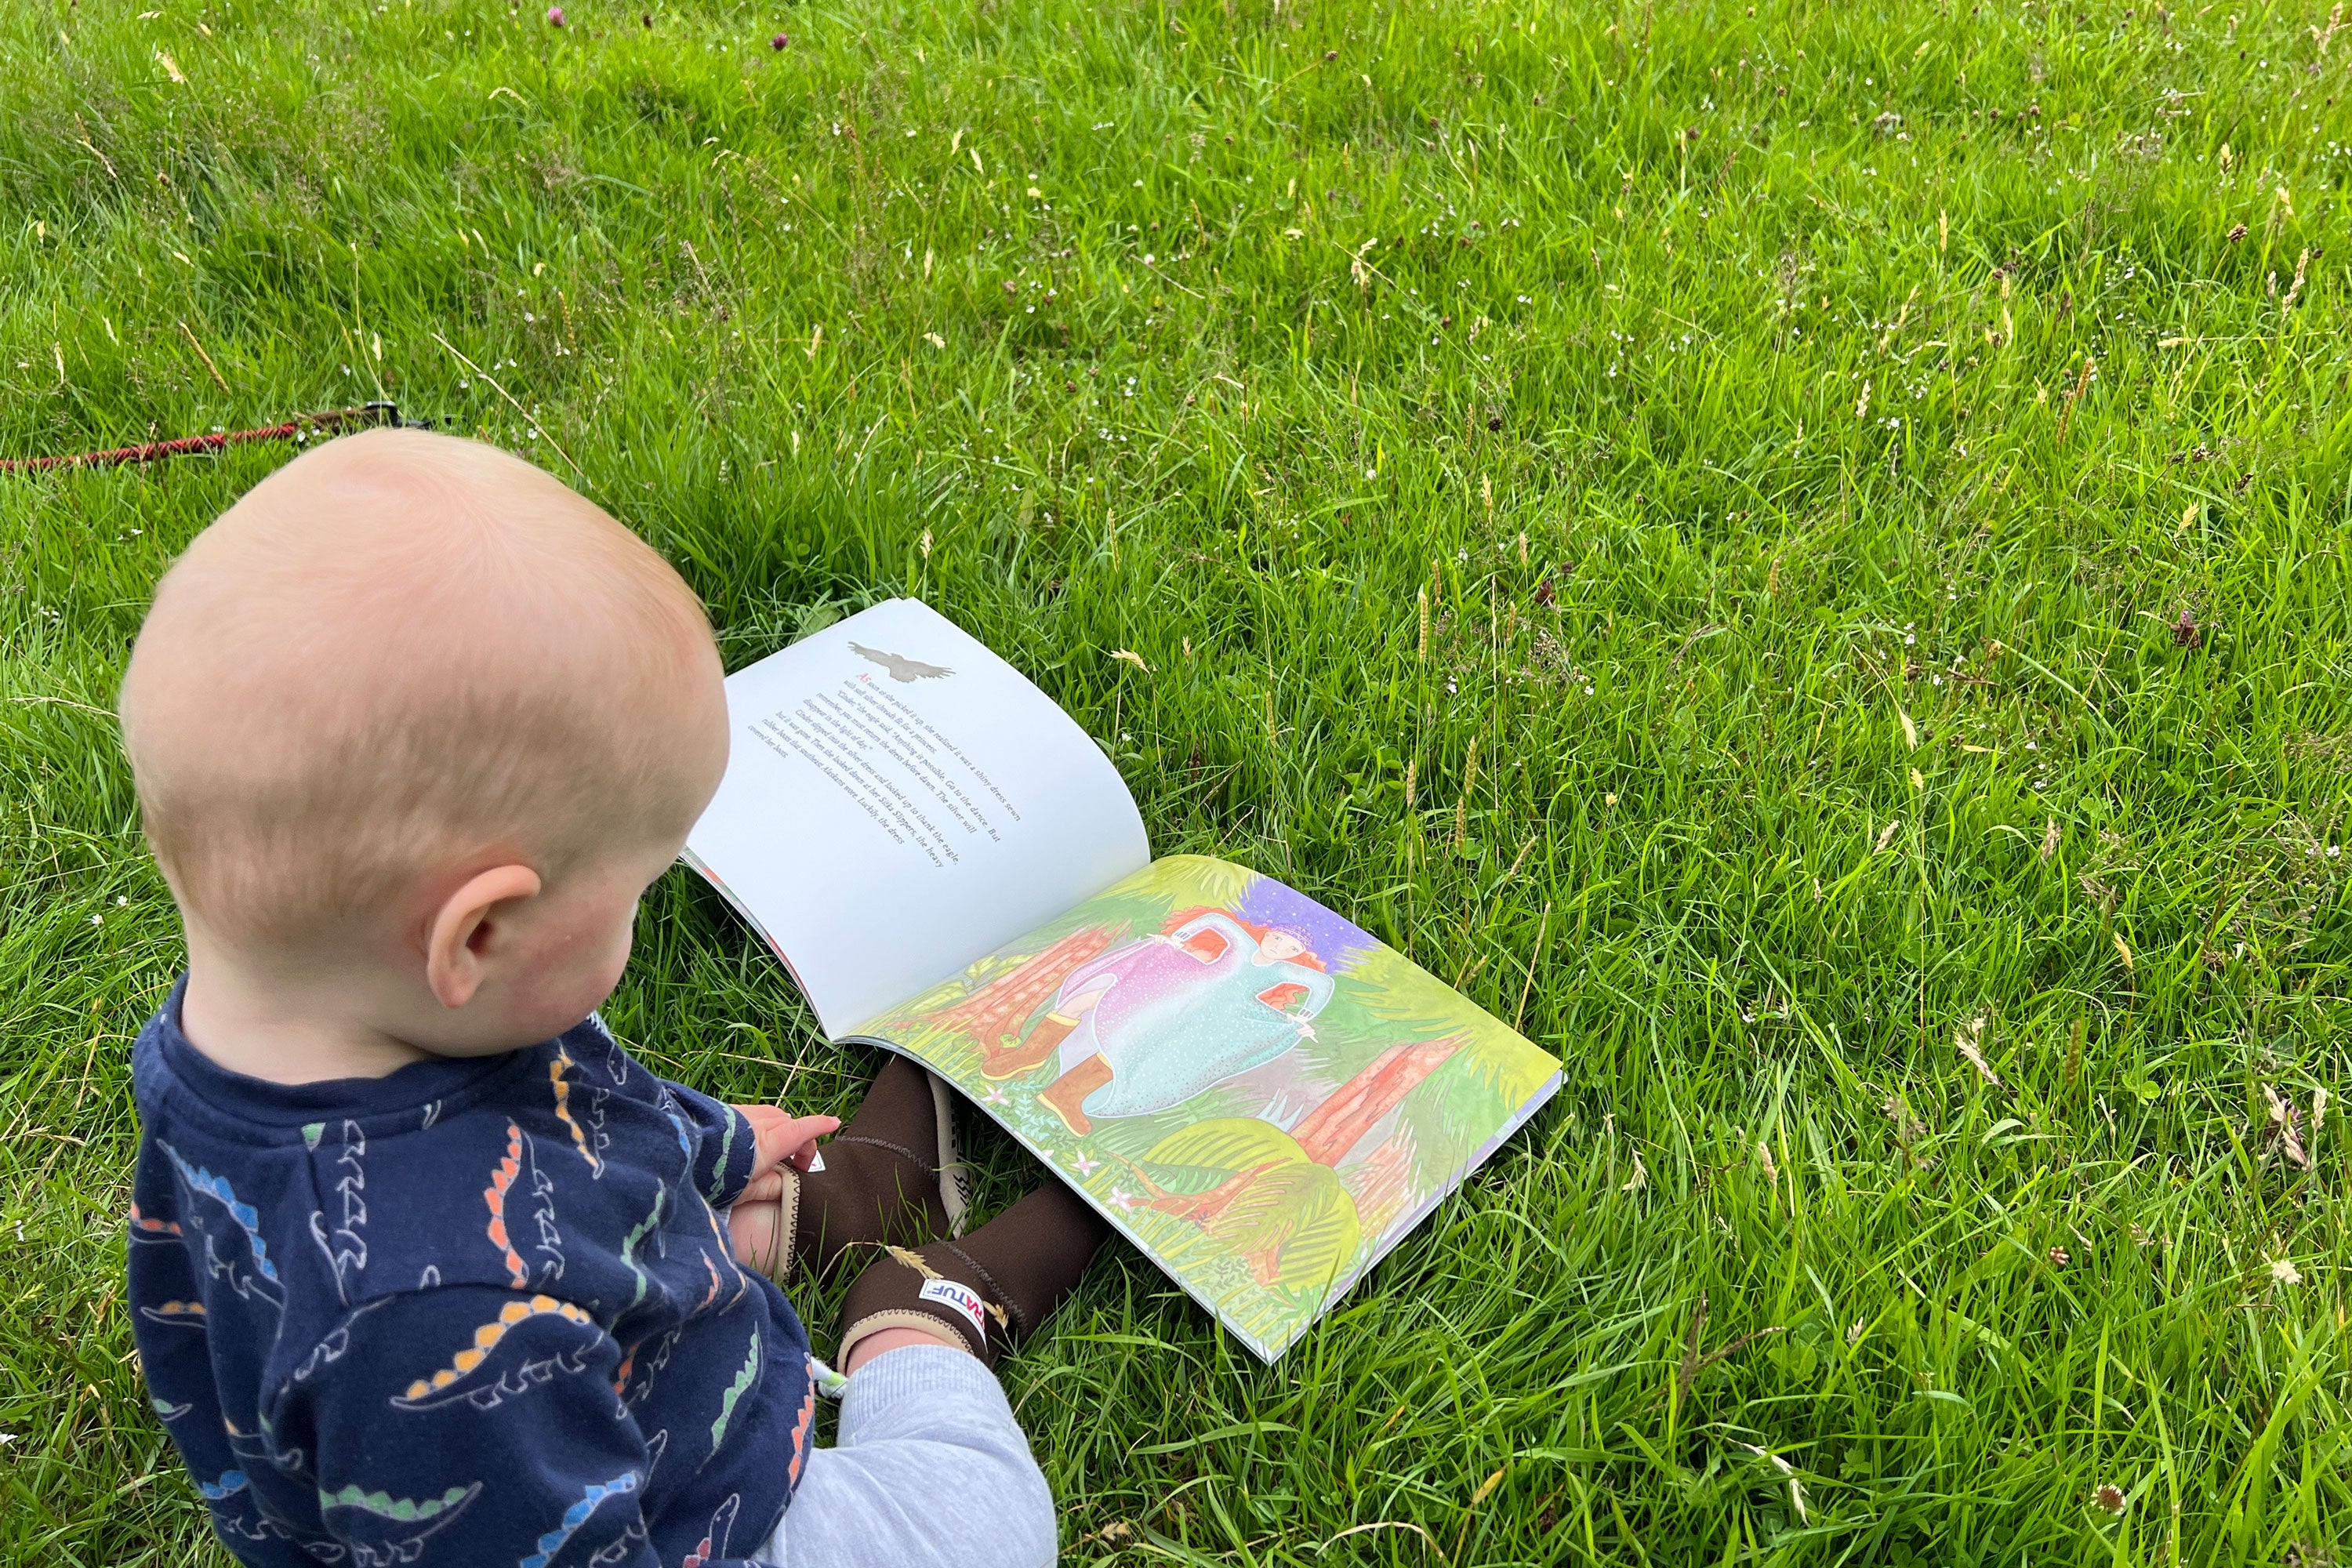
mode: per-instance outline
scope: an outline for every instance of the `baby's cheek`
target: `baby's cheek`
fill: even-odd
[[[624,971],[632,947],[632,922],[623,921],[582,943],[577,962],[569,967],[575,985],[589,994],[585,997],[590,1007],[600,1005],[616,985]]]
[[[532,1026],[544,1026],[541,1033],[554,1033],[574,1023],[606,1001],[625,968],[631,943],[631,924],[625,922],[579,933],[544,952],[541,963],[532,965],[517,988],[518,1009]]]
[[[635,907],[633,901],[626,915],[614,922],[604,950],[604,959],[601,971],[602,984],[607,992],[618,983],[633,950]]]

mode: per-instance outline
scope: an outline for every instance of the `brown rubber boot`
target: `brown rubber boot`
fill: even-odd
[[[968,1199],[967,1176],[955,1136],[946,1085],[908,1058],[893,1056],[878,1073],[852,1121],[835,1138],[819,1145],[817,1164],[806,1173],[786,1168],[776,1235],[787,1238],[767,1273],[781,1284],[789,1280],[796,1266],[822,1281],[852,1247],[907,1245],[961,1232]]]
[[[1068,1070],[1040,1094],[1040,1100],[1054,1111],[1074,1135],[1083,1137],[1092,1132],[1092,1123],[1082,1109],[1084,1100],[1113,1079],[1113,1069],[1100,1055],[1095,1055]]]
[[[1079,1019],[1049,1011],[1024,1042],[1007,1035],[999,1046],[986,1049],[982,1066],[983,1076],[994,1081],[1024,1075],[1035,1069],[1056,1052],[1064,1039],[1078,1026]]]
[[[846,1364],[856,1342],[874,1332],[891,1328],[918,1328],[936,1334],[943,1325],[989,1366],[1030,1338],[1074,1289],[1110,1227],[1087,1202],[1052,1179],[969,1236],[909,1251],[895,1247],[859,1276],[847,1292],[835,1363]]]

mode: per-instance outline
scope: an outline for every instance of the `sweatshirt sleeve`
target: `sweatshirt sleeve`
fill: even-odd
[[[665,1080],[677,1110],[699,1135],[694,1167],[693,1184],[713,1208],[722,1210],[730,1207],[751,1179],[757,1153],[756,1134],[749,1120],[734,1108],[683,1085]]]
[[[592,1561],[606,1568],[660,1568],[641,1505],[660,1465],[667,1433],[645,1434],[615,1391],[622,1357],[618,1344],[582,1309],[550,1297],[465,1285],[385,1298],[349,1314],[311,1350],[281,1387],[266,1435],[281,1465],[313,1469],[327,1539],[301,1543],[320,1562],[414,1563],[420,1568],[536,1568]],[[744,1559],[711,1558],[708,1568],[749,1568]]]

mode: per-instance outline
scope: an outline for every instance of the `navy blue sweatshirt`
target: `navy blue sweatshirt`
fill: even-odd
[[[489,1058],[417,1063],[383,1078],[278,1087],[225,1070],[198,1053],[180,1030],[178,986],[134,1046],[134,1089],[143,1126],[130,1225],[130,1305],[150,1395],[231,1551],[247,1564],[675,1568],[745,1558],[770,1535],[801,1472],[812,1436],[814,1392],[804,1330],[775,1286],[734,1264],[720,1215],[751,1176],[755,1137],[744,1117],[644,1068],[593,1019],[544,1044]]]

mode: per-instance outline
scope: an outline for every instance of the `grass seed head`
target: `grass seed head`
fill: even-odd
[[[1454,833],[1454,847],[1457,853],[1462,852],[1467,845],[1467,814],[1477,776],[1479,737],[1473,735],[1469,746],[1462,791],[1458,800]]]
[[[2301,1112],[2294,1103],[2282,1096],[2270,1084],[2262,1085],[2267,1106],[2268,1119],[2266,1136],[2292,1163],[2306,1171],[2311,1168],[2311,1161],[2301,1136]]]
[[[1985,1082],[1996,1088],[2006,1087],[2000,1076],[1989,1064],[1982,1052],[1979,1042],[1987,1019],[1981,1014],[1956,1030],[1955,1047]]]

